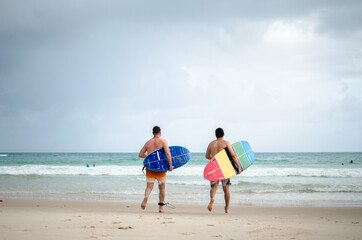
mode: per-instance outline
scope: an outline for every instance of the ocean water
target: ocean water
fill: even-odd
[[[143,198],[146,184],[144,175],[142,171],[142,162],[137,153],[0,153],[0,198],[56,200],[134,202],[140,202]],[[362,153],[255,153],[255,163],[241,174],[231,179],[231,205],[254,205],[342,206],[362,206]],[[186,165],[171,172],[167,173],[166,196],[166,201],[175,204],[192,204],[207,205],[209,198],[210,183],[203,178],[203,169],[207,162],[203,153],[191,153],[191,159]],[[216,195],[216,204],[224,204],[222,187],[220,186]],[[149,202],[158,203],[158,188],[156,183]]]

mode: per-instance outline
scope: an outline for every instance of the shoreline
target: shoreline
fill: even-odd
[[[0,239],[118,239],[122,237],[129,239],[137,239],[146,238],[150,240],[168,237],[176,239],[205,239],[209,238],[224,239],[240,239],[240,235],[247,239],[358,239],[362,234],[362,207],[325,207],[303,206],[231,206],[228,214],[224,213],[222,204],[214,206],[214,210],[210,213],[207,209],[207,205],[185,205],[177,204],[175,209],[164,207],[165,213],[158,213],[158,205],[150,201],[145,210],[141,210],[140,203],[126,203],[102,202],[8,199],[3,197],[0,206]]]
[[[280,200],[277,202],[268,200],[262,201],[254,201],[248,200],[241,202],[240,200],[233,198],[233,192],[230,201],[230,207],[339,207],[358,208],[362,208],[362,202],[358,201],[318,200],[300,200],[296,201],[288,200]],[[76,198],[72,197],[68,198],[61,197],[57,199],[55,196],[51,197],[46,196],[42,197],[37,197],[23,196],[19,197],[9,196],[0,196],[0,199],[5,199],[19,201],[23,200],[26,201],[44,201],[67,202],[104,203],[103,204],[113,203],[128,204],[137,204],[142,202],[144,194],[140,195],[136,198],[131,199],[126,197],[118,198],[106,198],[101,196],[98,198],[93,197],[91,198]],[[188,201],[181,199],[173,198],[170,192],[171,197],[166,197],[166,202],[175,205],[206,206],[209,202],[209,198],[202,199],[203,201]],[[222,190],[216,193],[214,206],[224,206],[224,200]],[[150,197],[149,202],[157,205],[158,201],[158,193],[157,190],[152,192]]]

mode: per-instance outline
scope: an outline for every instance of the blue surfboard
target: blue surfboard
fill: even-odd
[[[145,158],[143,163],[146,168],[153,171],[168,171],[169,169],[169,164],[166,157],[165,151],[164,151],[163,148],[156,150],[151,153]],[[179,146],[171,146],[169,147],[170,151],[172,160],[172,164],[174,168],[175,169],[180,167],[184,165],[189,161],[190,157],[190,151],[187,149],[183,147]]]

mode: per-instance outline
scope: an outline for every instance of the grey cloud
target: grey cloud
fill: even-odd
[[[362,14],[361,16],[362,8],[362,1],[340,1],[340,4],[333,5],[322,8],[319,11],[320,24],[318,28],[320,32],[333,35],[333,37],[342,38],[351,37],[355,37],[361,34],[361,30]]]

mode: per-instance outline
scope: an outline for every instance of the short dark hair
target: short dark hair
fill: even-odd
[[[158,126],[154,126],[153,129],[153,134],[159,134],[161,132],[161,128]]]
[[[215,130],[215,134],[217,138],[223,137],[224,136],[224,132],[222,128],[218,128]]]

